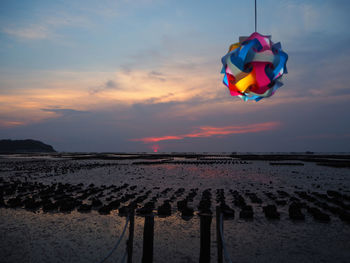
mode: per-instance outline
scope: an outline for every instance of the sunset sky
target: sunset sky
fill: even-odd
[[[230,44],[237,42],[239,36],[250,35],[254,30],[254,0],[237,1],[145,0],[80,0],[41,1],[35,0],[2,0],[0,4],[0,139],[37,139],[49,144],[59,151],[77,151],[152,152],[195,151],[206,152],[329,151],[333,152],[350,151],[350,31],[350,0],[258,0],[258,33],[272,36],[273,42],[281,42],[283,50],[289,54],[288,73],[283,79],[284,85],[270,98],[255,102],[244,102],[236,97],[231,97],[227,88],[222,84],[221,57],[225,55]]]

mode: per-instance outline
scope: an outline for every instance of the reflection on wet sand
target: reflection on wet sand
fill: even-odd
[[[216,261],[216,229],[215,208],[219,206],[224,216],[224,232],[229,254],[239,262],[286,262],[305,261],[344,262],[350,257],[348,248],[350,199],[348,169],[335,167],[346,167],[347,156],[327,158],[319,156],[287,156],[283,157],[259,156],[253,159],[251,155],[243,156],[178,156],[136,155],[66,154],[68,155],[16,156],[3,156],[0,160],[0,240],[5,262],[65,262],[69,261],[86,262],[98,262],[108,253],[121,233],[125,223],[125,216],[131,207],[135,208],[134,261],[140,261],[142,256],[144,216],[154,215],[154,262],[199,262],[200,215],[212,216],[211,233],[211,259]],[[121,260],[125,249],[125,241],[112,256],[110,260]]]

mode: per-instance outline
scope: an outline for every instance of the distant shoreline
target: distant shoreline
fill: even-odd
[[[0,140],[0,153],[3,154],[7,154],[28,153],[52,153],[56,152],[52,146],[44,143],[40,141],[29,139],[23,140],[19,140],[3,139],[5,140]]]
[[[0,153],[0,158],[12,157],[25,158],[40,158],[49,157],[61,159],[80,160],[135,160],[134,164],[144,164],[148,165],[167,164],[179,164],[209,162],[214,163],[231,160],[252,161],[268,161],[272,162],[271,165],[290,164],[298,164],[298,162],[312,162],[320,165],[343,168],[350,168],[350,153],[287,153],[283,154],[279,153],[226,153],[213,154],[207,153],[88,153],[46,152],[34,152],[30,153]]]

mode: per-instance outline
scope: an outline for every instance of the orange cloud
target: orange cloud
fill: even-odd
[[[180,140],[186,138],[200,138],[216,136],[221,136],[233,134],[252,133],[276,129],[281,124],[278,122],[264,122],[266,123],[250,124],[251,125],[231,126],[219,127],[205,126],[199,127],[198,130],[191,133],[180,135],[170,135],[158,137],[147,137],[141,138],[131,139],[131,141],[140,141],[146,143],[152,143],[161,141],[172,140]]]
[[[32,71],[22,74],[20,78],[0,73],[0,87],[15,87],[14,89],[8,88],[0,95],[0,117],[4,116],[10,120],[24,122],[24,125],[57,117],[57,114],[42,111],[41,109],[56,108],[73,109],[85,111],[102,111],[119,107],[129,107],[137,103],[146,104],[177,102],[186,102],[205,93],[207,98],[215,96],[217,89],[211,88],[218,83],[217,74],[212,74],[213,70],[207,67],[194,67],[191,71],[177,64],[169,64],[160,69],[154,68],[150,70],[134,69],[128,72],[122,70],[101,72],[97,71]],[[173,113],[186,110],[187,106],[180,106],[175,109],[170,109]],[[200,60],[194,64],[200,64]]]
[[[23,122],[15,121],[6,121],[0,120],[0,127],[4,127],[8,128],[18,126],[24,125],[24,123]]]

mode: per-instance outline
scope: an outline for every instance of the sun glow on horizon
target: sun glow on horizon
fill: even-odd
[[[152,147],[151,147],[153,151],[153,152],[157,153],[160,148],[160,146],[158,145],[152,145]]]

